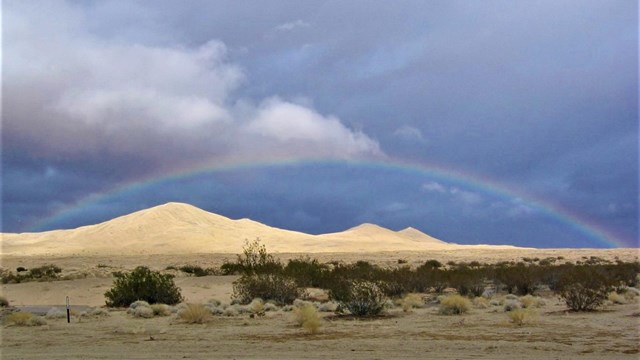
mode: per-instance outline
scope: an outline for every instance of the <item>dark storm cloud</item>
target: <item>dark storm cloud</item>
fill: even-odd
[[[24,161],[3,160],[4,174],[29,173],[42,188],[30,196],[19,181],[9,181],[2,191],[23,204],[66,203],[138,177],[228,158],[255,160],[290,156],[353,158],[385,155],[431,163],[487,178],[576,213],[634,245],[638,238],[638,144],[637,3],[622,1],[546,1],[538,2],[398,1],[302,2],[280,1],[167,1],[6,2],[4,12],[3,153],[20,153]],[[266,178],[264,186],[254,193],[235,192],[233,182],[228,185],[232,200],[197,204],[228,215],[269,220],[281,226],[319,232],[352,226],[362,221],[399,225],[402,219],[432,218],[436,231],[472,242],[463,229],[504,242],[545,238],[517,232],[536,232],[524,209],[506,200],[498,203],[453,184],[440,184],[445,192],[427,192],[438,201],[441,211],[413,206],[391,195],[402,192],[393,186],[377,185],[384,193],[379,202],[368,198],[356,173],[336,179],[337,187],[320,186],[313,191],[297,191],[287,180]],[[61,183],[46,180],[47,169],[55,169],[64,178],[83,177],[88,185],[58,190]],[[207,194],[205,184],[192,184],[166,193],[198,203],[194,193]],[[578,245],[580,239],[562,235],[562,229],[546,229],[548,237]],[[23,229],[15,221],[4,218],[4,229]],[[26,212],[3,203],[4,214]],[[335,217],[330,215],[324,199],[333,199]],[[317,169],[307,169],[311,183],[319,174]],[[123,201],[111,208],[131,209]],[[154,200],[130,199],[143,205]],[[264,201],[249,202],[241,194]]]

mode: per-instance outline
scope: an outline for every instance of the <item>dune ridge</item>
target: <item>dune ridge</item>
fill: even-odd
[[[408,251],[443,250],[474,247],[487,245],[458,245],[448,243],[430,236],[411,227],[397,232],[374,224],[363,224],[341,232],[317,235],[276,228],[248,219],[235,220],[182,203],[168,203],[118,217],[102,223],[72,229],[20,234],[6,233],[0,237],[0,247],[3,255],[56,255],[89,254],[103,255],[213,253],[238,253],[246,241],[260,238],[270,251],[294,253]],[[515,248],[511,246],[494,246],[498,248]]]

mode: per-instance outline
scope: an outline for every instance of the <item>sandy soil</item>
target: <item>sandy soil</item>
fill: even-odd
[[[65,319],[49,320],[47,325],[38,327],[1,326],[1,359],[164,359],[187,358],[199,359],[222,358],[298,359],[303,358],[342,359],[389,359],[393,358],[486,359],[638,359],[640,351],[640,306],[638,298],[624,305],[609,304],[600,311],[592,313],[568,313],[564,304],[550,294],[545,294],[547,305],[540,309],[534,323],[519,327],[511,323],[501,307],[475,308],[468,314],[457,316],[439,315],[435,305],[405,313],[400,308],[390,309],[386,317],[366,320],[336,317],[325,313],[325,322],[319,334],[311,335],[294,326],[289,312],[268,313],[264,318],[251,318],[247,315],[235,317],[216,317],[205,325],[191,325],[180,322],[175,315],[150,319],[134,318],[123,311],[111,311],[109,317],[73,319],[69,325]],[[166,265],[197,264],[211,266],[226,259],[233,259],[235,255],[186,255],[177,257],[69,258],[4,257],[2,266],[8,268],[53,263],[67,270],[91,272],[91,277],[73,280],[2,285],[1,292],[15,306],[37,305],[48,306],[64,304],[65,296],[70,296],[73,306],[85,305],[100,306],[104,304],[104,292],[113,284],[109,273],[115,269],[129,269],[141,264],[163,269]],[[212,298],[228,301],[231,295],[233,276],[208,276],[204,277],[177,277],[176,282],[188,302],[200,303]],[[366,260],[384,264],[397,264],[398,257],[413,263],[436,257],[441,261],[466,259],[483,261],[483,255],[493,259],[533,255],[506,253],[491,256],[480,253],[453,254],[444,252],[424,254],[396,253],[367,254]],[[533,256],[563,256],[568,259],[590,256],[632,258],[638,253],[624,254],[613,251],[567,250],[560,253],[556,250],[539,250]],[[326,255],[322,260],[338,259],[350,262],[364,257],[357,254]]]

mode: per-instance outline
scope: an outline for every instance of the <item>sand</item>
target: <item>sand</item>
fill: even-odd
[[[341,252],[418,251],[469,248],[474,247],[450,244],[412,228],[394,231],[372,224],[364,224],[337,233],[314,235],[272,227],[249,219],[234,220],[220,215],[208,212],[188,204],[178,203],[169,203],[122,216],[99,224],[85,226],[74,229],[49,231],[40,233],[0,234],[0,252],[5,255],[48,255],[52,256],[75,255],[128,255],[159,254],[164,255],[206,253],[236,253],[241,251],[245,241],[259,238],[272,252],[300,252],[304,253]],[[513,248],[508,246],[493,246],[494,249]]]
[[[390,309],[385,317],[367,320],[337,317],[324,312],[325,322],[319,334],[311,335],[294,326],[289,312],[268,313],[265,318],[251,318],[247,315],[236,317],[216,317],[205,325],[189,325],[178,320],[175,315],[150,319],[134,318],[120,310],[111,311],[109,318],[73,318],[69,325],[65,319],[49,320],[47,325],[39,327],[1,326],[1,359],[164,359],[187,358],[198,359],[221,358],[297,359],[304,358],[341,359],[383,359],[402,358],[479,359],[637,359],[640,349],[640,305],[637,299],[623,305],[609,304],[599,311],[592,313],[568,313],[563,303],[551,294],[543,294],[548,304],[539,310],[535,322],[520,327],[510,323],[502,308],[472,309],[470,313],[458,316],[439,315],[435,305],[405,313],[399,308]],[[131,269],[137,265],[148,265],[159,270],[169,265],[194,264],[212,266],[234,258],[231,254],[200,254],[175,256],[81,257],[2,257],[2,266],[6,268],[52,263],[62,267],[65,275],[88,273],[89,278],[50,282],[36,282],[2,285],[1,292],[15,306],[39,306],[43,308],[64,304],[65,296],[70,296],[72,309],[104,305],[104,292],[112,286],[111,271]],[[370,254],[312,254],[323,261],[336,260],[347,261],[366,260],[383,265],[397,265],[397,259],[405,259],[411,264],[433,258],[443,261],[499,260],[526,257],[564,256],[569,261],[592,255],[612,259],[616,257],[626,260],[637,258],[637,252],[618,250],[511,250],[500,253],[477,249],[470,252],[445,251],[420,253],[389,252]],[[187,302],[202,303],[212,298],[229,301],[235,276],[217,276],[195,277],[179,276],[175,280]],[[278,254],[285,260],[301,254]]]

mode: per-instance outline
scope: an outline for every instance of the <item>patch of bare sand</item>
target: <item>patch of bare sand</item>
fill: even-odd
[[[64,319],[52,320],[44,327],[2,327],[2,359],[57,359],[80,358],[103,359],[124,358],[128,359],[223,358],[296,359],[304,358],[325,359],[370,359],[425,358],[452,359],[479,358],[512,360],[517,353],[517,359],[637,359],[639,351],[638,317],[631,316],[640,310],[637,302],[630,304],[609,306],[602,311],[593,313],[565,313],[563,304],[556,299],[548,298],[547,303],[534,323],[520,327],[510,323],[505,313],[495,308],[473,309],[470,313],[458,316],[439,315],[435,306],[406,313],[393,308],[385,318],[359,320],[328,316],[319,334],[311,335],[294,326],[289,313],[269,313],[265,318],[233,317],[214,317],[212,321],[203,325],[188,325],[177,320],[175,315],[150,319],[133,318],[122,311],[112,311],[110,317],[74,319],[70,325]],[[205,285],[219,280],[231,282],[234,278],[191,278],[196,282]],[[221,288],[211,289],[211,296],[220,295]],[[85,283],[74,280],[77,285]]]

